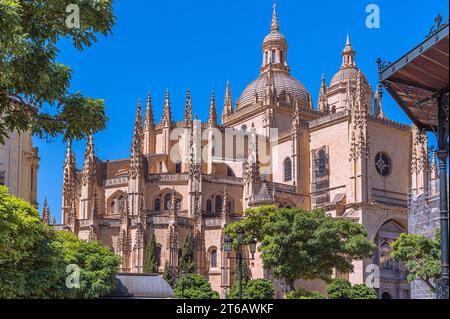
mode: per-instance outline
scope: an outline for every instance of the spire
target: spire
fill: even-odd
[[[170,97],[170,93],[168,89],[167,88],[165,99],[164,109],[163,114],[162,121],[161,121],[164,126],[170,126],[171,124],[171,110]]]
[[[44,224],[50,225],[50,210],[48,206],[48,203],[47,198],[45,198],[43,206],[42,220]]]
[[[322,82],[320,91],[319,96],[318,107],[318,111],[322,113],[326,113],[328,110],[328,101],[327,88],[326,83],[325,74],[322,74]]]
[[[365,116],[367,113],[367,107],[365,99],[364,83],[363,78],[362,71],[358,70],[357,78],[356,93],[356,101],[358,105],[358,113],[359,111],[361,116]]]
[[[290,69],[287,62],[287,55],[288,45],[285,37],[280,31],[280,29],[277,11],[277,5],[274,1],[273,9],[270,32],[265,36],[262,47],[263,55],[263,60],[261,69],[261,73],[264,73],[268,71],[269,65],[273,64],[275,69],[282,72],[289,73]]]
[[[134,134],[137,134],[137,138],[139,139],[139,142],[143,142],[141,140],[143,136],[143,128],[142,109],[141,101],[139,98],[138,103],[136,117],[135,121]]]
[[[350,37],[347,33],[346,45],[342,53],[343,58],[342,67],[352,67],[356,66],[355,59],[354,60],[356,53],[351,44]]]
[[[279,32],[279,23],[276,9],[277,7],[276,1],[274,1],[273,8],[272,20],[271,25],[271,32]]]
[[[439,179],[439,169],[437,163],[437,152],[434,151],[432,157],[432,161],[430,169],[430,176],[432,181],[435,180]]]
[[[187,91],[185,109],[185,115],[184,113],[185,121],[187,126],[191,126],[192,124],[192,110],[191,97],[191,93],[189,89]]]
[[[66,157],[65,156],[64,168],[63,187],[63,191],[64,195],[70,197],[73,189],[74,189],[76,167],[75,166],[76,160],[72,150],[72,140],[69,140],[67,144]]]
[[[224,107],[222,117],[222,123],[225,122],[226,117],[232,114],[233,112],[232,97],[230,81],[228,79],[227,83],[225,96],[224,103]]]
[[[84,160],[84,164],[82,176],[83,184],[85,185],[90,182],[91,182],[95,179],[96,173],[96,163],[94,147],[94,141],[93,136],[91,133],[88,137],[85,154]]]
[[[217,113],[216,108],[215,95],[213,91],[211,98],[209,115],[208,122],[208,123],[210,127],[216,127],[218,126],[217,119]]]
[[[380,85],[378,85],[375,95],[375,117],[380,119],[385,118],[384,113],[382,107],[382,97],[383,95],[381,83]]]
[[[154,123],[153,109],[151,96],[150,93],[149,93],[147,97],[146,111],[145,118],[145,126],[146,130],[148,130],[153,127]]]
[[[142,145],[143,138],[142,125],[142,110],[141,103],[139,100],[138,104],[136,117],[132,144],[131,148],[130,169],[129,167],[131,177],[135,179],[141,170],[142,166],[142,150],[143,152]]]
[[[350,75],[347,79],[346,97],[346,106],[347,110],[351,110],[353,106],[353,100],[352,89]]]

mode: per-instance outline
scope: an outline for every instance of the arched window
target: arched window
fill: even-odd
[[[332,106],[332,108],[331,113],[334,114],[336,113],[336,106]]]
[[[126,204],[125,196],[121,195],[118,200],[119,204],[119,212],[124,212]]]
[[[175,204],[177,212],[178,211],[182,210],[181,209],[182,200],[180,199],[176,199]]]
[[[283,64],[284,62],[284,55],[283,51],[280,51],[280,64]]]
[[[160,267],[161,265],[161,251],[162,249],[160,245],[157,245],[155,249],[155,257],[157,266]]]
[[[161,209],[161,199],[159,198],[158,197],[155,201],[154,210],[156,211],[160,211]]]
[[[216,213],[220,213],[222,210],[222,196],[219,195],[215,197],[215,211]]]
[[[292,160],[289,158],[287,158],[284,162],[284,180],[285,182],[289,182],[292,181]]]
[[[163,173],[163,162],[160,162],[159,165],[159,173]]]
[[[207,212],[211,212],[212,210],[212,204],[210,199],[209,198],[206,202],[206,210]]]
[[[111,201],[110,208],[110,214],[114,214],[115,212],[116,205],[115,204],[115,199]]]
[[[318,177],[322,177],[327,175],[327,157],[326,153],[324,149],[321,149],[318,153]]]
[[[210,268],[217,268],[217,251],[216,249],[212,249],[210,255]]]
[[[272,64],[274,64],[276,63],[276,50],[272,50],[272,62],[271,60]]]
[[[167,193],[164,198],[164,210],[170,210],[171,208],[172,195],[169,193]]]
[[[175,170],[177,174],[178,174],[182,173],[182,164],[181,162],[177,162],[175,166]]]

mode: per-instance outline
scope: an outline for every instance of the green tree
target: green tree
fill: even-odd
[[[315,292],[310,292],[303,289],[297,289],[299,290],[289,292],[285,295],[285,299],[325,299],[325,297],[319,292],[313,291]]]
[[[219,294],[211,289],[211,285],[206,279],[201,276],[197,274],[187,274],[184,279],[180,278],[174,290],[174,294],[176,298],[191,299],[219,299]]]
[[[238,299],[239,297],[239,270],[240,269],[236,268],[233,285],[232,286],[228,294],[227,295],[227,299]],[[242,278],[243,294],[244,296],[244,291],[247,284],[252,278],[251,272],[247,262],[246,260],[243,260],[242,267]]]
[[[438,232],[434,241],[424,236],[415,234],[402,234],[399,239],[392,243],[393,250],[391,253],[391,257],[396,261],[404,263],[408,272],[407,280],[411,282],[415,280],[422,280],[432,291],[436,291],[436,287],[435,280],[440,277],[441,263],[440,258],[441,254],[440,247],[440,233]]]
[[[0,298],[62,298],[64,291],[58,283],[65,281],[63,250],[62,244],[56,240],[56,233],[49,227],[41,222],[38,212],[29,203],[8,194],[6,188],[1,185],[0,190]]]
[[[297,279],[311,280],[316,279],[331,281],[334,270],[343,273],[353,272],[352,260],[359,260],[371,256],[376,248],[373,242],[367,240],[367,234],[363,226],[346,219],[338,219],[327,216],[323,210],[307,211],[299,208],[291,209],[279,209],[273,206],[268,206],[246,210],[243,220],[229,225],[226,230],[227,234],[233,238],[236,246],[236,230],[239,228],[244,230],[246,234],[245,242],[255,237],[260,244],[261,258],[266,269],[272,269],[276,278],[283,279],[291,290],[295,290],[294,284]]]
[[[93,299],[109,294],[116,288],[116,276],[120,262],[120,258],[112,252],[109,248],[104,246],[99,242],[88,242],[78,239],[74,234],[67,232],[58,232],[57,236],[59,241],[63,244],[65,265],[76,265],[80,270],[80,289],[75,288],[67,290],[66,298]],[[63,285],[66,285],[64,280]]]
[[[366,299],[364,300],[373,299],[377,299],[377,294],[374,288],[370,288],[363,284],[359,284],[352,286],[350,282],[346,280],[342,279],[334,279],[331,283],[327,289],[329,299]]]
[[[175,278],[172,271],[168,265],[168,264],[167,260],[166,260],[163,273],[163,278],[172,288],[175,287]]]
[[[0,121],[0,143],[3,143],[8,131],[25,131],[30,130],[39,137],[63,134],[65,139],[81,139],[86,135],[104,128],[107,120],[104,109],[104,101],[84,96],[78,92],[70,94],[69,89],[72,72],[70,67],[56,61],[59,51],[57,45],[63,38],[71,41],[74,47],[81,51],[96,42],[100,34],[106,36],[110,33],[115,21],[113,14],[113,0],[0,0],[0,113],[2,117]],[[66,23],[74,20],[79,12],[79,27]],[[13,104],[11,100],[18,102]]]
[[[363,300],[377,299],[377,294],[375,290],[375,289],[369,287],[363,284],[357,284],[352,287],[350,291],[349,298],[350,299],[365,299]]]
[[[262,300],[269,299],[273,299],[274,290],[273,289],[273,285],[270,280],[260,279],[250,280],[243,281],[243,294],[242,298],[245,299]],[[228,295],[227,294],[227,299],[239,299],[239,282],[235,281]]]
[[[143,269],[144,273],[158,273],[158,267],[156,259],[156,238],[153,229],[150,229],[147,244]]]
[[[336,279],[331,282],[332,283],[328,286],[327,291],[329,299],[350,299],[350,292],[352,288],[351,284],[349,281],[342,279]]]
[[[193,238],[190,232],[188,232],[184,245],[182,249],[182,254],[180,258],[180,273],[183,272],[186,274],[190,274],[195,273],[194,252],[194,245]]]
[[[57,232],[41,222],[39,214],[29,203],[9,195],[5,187],[0,187],[0,298],[96,298],[108,294],[115,286],[115,276],[119,263],[119,259],[110,249],[103,246],[98,242],[87,242],[77,239],[73,234],[66,232]],[[80,270],[80,289],[68,289],[66,285],[66,270],[68,265],[76,265]]]

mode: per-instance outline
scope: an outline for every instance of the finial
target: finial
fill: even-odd
[[[277,6],[276,1],[274,1],[273,7],[273,11],[271,27],[271,32],[278,32],[279,30],[279,24],[278,20],[277,11],[276,12]]]
[[[346,46],[351,46],[351,43],[349,33],[347,33],[346,42]]]
[[[185,115],[184,113],[186,123],[190,126],[192,122],[192,110],[191,97],[191,93],[189,88],[187,91],[186,98],[185,111]]]
[[[145,125],[146,129],[148,129],[154,124],[153,111],[151,95],[152,94],[148,93],[147,100],[146,110],[145,121]]]

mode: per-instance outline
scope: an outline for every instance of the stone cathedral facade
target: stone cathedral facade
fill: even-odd
[[[338,274],[354,283],[364,283],[370,272],[365,271],[370,264],[379,265],[381,270],[379,295],[388,298],[408,298],[409,287],[401,267],[389,259],[389,244],[407,229],[407,191],[424,188],[435,170],[429,162],[426,137],[415,128],[387,119],[382,110],[382,92],[378,86],[375,93],[356,63],[356,53],[348,37],[342,55],[342,63],[328,85],[323,76],[318,103],[313,103],[310,92],[289,72],[287,40],[280,31],[277,14],[274,8],[270,32],[265,38],[262,47],[262,64],[257,79],[250,83],[238,100],[233,103],[231,87],[227,84],[221,124],[218,119],[215,96],[211,98],[208,123],[202,123],[193,118],[190,92],[186,98],[184,119],[176,122],[172,117],[170,95],[166,93],[163,115],[159,123],[154,122],[152,101],[149,96],[144,111],[139,102],[129,159],[105,161],[95,157],[93,136],[88,138],[82,171],[76,168],[75,157],[69,142],[65,161],[62,203],[62,224],[54,227],[74,232],[84,240],[99,240],[122,257],[121,272],[142,273],[146,242],[150,231],[154,231],[157,241],[157,253],[161,273],[166,263],[176,272],[183,244],[188,233],[194,237],[196,271],[210,281],[212,288],[224,296],[233,283],[236,266],[221,250],[221,238],[225,225],[241,218],[245,208],[271,204],[285,207],[322,208],[333,217],[351,219],[367,228],[369,238],[377,243],[379,250],[373,258],[354,262],[355,272],[348,274]],[[278,297],[282,297],[283,284],[272,278],[270,270],[265,270],[257,252],[255,261],[249,263],[252,277],[273,279]],[[325,284],[319,281],[298,282],[303,288],[325,292]]]

